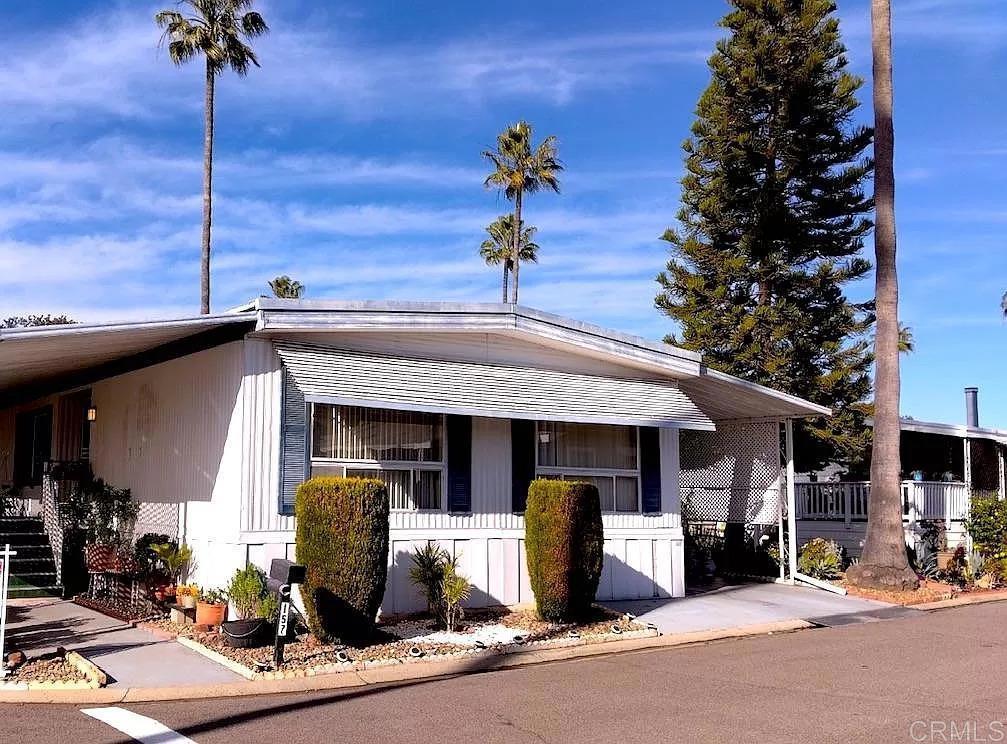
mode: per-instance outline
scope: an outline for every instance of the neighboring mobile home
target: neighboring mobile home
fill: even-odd
[[[781,427],[796,418],[828,414],[827,408],[708,369],[695,353],[518,306],[501,304],[346,302],[261,299],[226,314],[178,320],[0,330],[0,481],[25,487],[32,513],[42,510],[51,539],[59,540],[46,462],[87,460],[98,477],[129,490],[142,505],[137,532],[167,532],[194,546],[197,583],[219,586],[246,560],[265,567],[272,557],[295,556],[293,503],[297,485],[312,474],[372,476],[387,483],[392,506],[390,568],[383,612],[402,612],[421,606],[408,578],[411,549],[432,538],[457,554],[474,587],[472,605],[514,604],[531,600],[523,552],[523,510],[529,481],[537,477],[585,479],[597,485],[603,502],[606,558],[599,599],[684,595],[682,501],[706,519],[776,525],[783,519],[785,467],[781,453]]]

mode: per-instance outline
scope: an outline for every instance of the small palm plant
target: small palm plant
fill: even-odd
[[[464,615],[462,604],[470,597],[471,585],[468,578],[458,573],[458,555],[446,560],[441,587],[441,607],[443,623],[447,631],[454,632]]]
[[[502,303],[508,303],[508,278],[513,269],[514,219],[512,213],[499,217],[485,229],[489,236],[480,246],[480,255],[489,266],[503,266],[502,289]],[[536,226],[523,226],[518,241],[520,261],[537,262],[539,246],[533,241],[537,230]]]
[[[161,43],[166,44],[171,62],[180,66],[202,55],[205,62],[205,107],[201,284],[201,313],[210,313],[210,265],[212,206],[212,168],[214,137],[215,78],[229,68],[243,78],[253,66],[259,67],[257,56],[246,40],[262,36],[269,28],[260,13],[250,10],[254,0],[178,0],[177,9],[160,11],[155,17],[156,24],[164,30]]]
[[[285,299],[299,299],[303,296],[306,289],[304,285],[300,282],[292,279],[286,275],[282,275],[268,282],[270,289],[276,298]]]
[[[482,152],[483,157],[491,163],[493,170],[486,178],[484,184],[487,188],[496,188],[503,192],[506,198],[514,202],[513,225],[523,225],[522,214],[524,195],[547,189],[559,194],[560,187],[558,175],[564,168],[558,157],[557,141],[554,136],[548,136],[537,146],[533,146],[532,140],[533,134],[532,126],[526,121],[520,121],[508,127],[498,136],[496,149]],[[520,231],[513,231],[512,240],[513,281],[512,302],[516,304],[518,300],[520,265]]]
[[[441,589],[444,576],[444,567],[449,558],[447,551],[434,541],[428,541],[423,547],[417,548],[412,556],[412,565],[409,572],[410,580],[423,594],[430,614],[439,619]]]

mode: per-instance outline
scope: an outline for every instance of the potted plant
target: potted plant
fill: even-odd
[[[187,574],[192,558],[192,550],[187,544],[177,545],[174,541],[160,544],[152,545],[151,549],[163,567],[168,580],[164,587],[159,587],[155,593],[163,595],[159,602],[176,596],[176,586],[183,574]]]
[[[936,554],[937,569],[941,571],[947,571],[956,552],[948,549],[946,526],[943,519],[928,520],[923,528],[922,539]]]
[[[239,619],[222,623],[221,630],[228,645],[238,648],[246,648],[266,645],[270,640],[271,618],[262,616],[263,612],[268,615],[273,604],[267,600],[266,579],[264,573],[253,565],[249,564],[243,569],[237,570],[232,578],[228,588],[228,595],[232,606]]]
[[[227,608],[227,596],[222,590],[214,588],[209,589],[199,588],[196,606],[196,624],[212,626],[218,626],[225,620]]]
[[[129,489],[117,489],[99,479],[88,477],[78,481],[68,495],[60,503],[60,515],[64,532],[79,535],[77,541],[71,537],[70,541],[83,546],[84,563],[89,573],[131,573],[136,569],[129,546],[129,539],[139,511],[139,503],[133,500]]]
[[[179,605],[186,609],[192,609],[196,607],[199,596],[199,586],[188,584],[181,584],[176,587],[176,600]]]

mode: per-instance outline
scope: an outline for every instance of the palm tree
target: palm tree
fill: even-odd
[[[274,297],[284,299],[300,299],[303,295],[306,289],[304,285],[286,275],[282,275],[268,282],[269,287],[273,293]]]
[[[875,242],[876,264],[876,305],[874,434],[871,464],[871,486],[867,533],[861,562],[847,572],[848,581],[860,586],[893,589],[909,589],[918,587],[918,578],[908,565],[903,528],[900,482],[900,394],[898,296],[896,253],[891,8],[891,0],[871,0],[875,121],[875,191],[876,213]]]
[[[507,303],[509,273],[513,270],[514,221],[512,213],[499,217],[485,229],[489,236],[480,246],[480,255],[489,266],[503,265],[502,290],[502,302]],[[537,228],[533,226],[522,226],[519,248],[520,261],[537,262],[538,245],[533,241]]]
[[[523,199],[526,192],[530,194],[548,188],[557,194],[560,190],[558,174],[563,171],[563,166],[557,155],[557,139],[553,136],[548,136],[535,148],[532,143],[532,126],[524,120],[508,127],[498,136],[496,150],[486,150],[481,155],[493,165],[493,170],[485,180],[484,185],[502,190],[506,198],[514,202],[513,222],[518,225],[523,225],[522,215]],[[513,280],[512,303],[518,303],[520,260],[519,231],[513,231],[512,260]]]
[[[210,264],[212,209],[212,165],[213,155],[215,78],[228,68],[244,77],[252,65],[259,66],[258,59],[246,40],[261,36],[269,30],[260,13],[249,10],[255,0],[179,0],[176,10],[165,10],[156,14],[155,21],[164,31],[160,43],[167,43],[169,56],[175,65],[182,65],[201,55],[205,61],[205,103],[203,204],[201,266],[201,313],[210,313]]]
[[[913,332],[911,327],[904,325],[900,323],[899,327],[898,350],[900,354],[912,354],[915,350],[915,342]]]

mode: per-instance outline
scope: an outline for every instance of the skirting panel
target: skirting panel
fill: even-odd
[[[476,535],[415,533],[393,530],[390,541],[388,580],[382,610],[385,614],[413,612],[425,609],[425,602],[409,578],[413,552],[431,538],[459,559],[460,569],[473,585],[468,607],[477,607],[532,603],[534,599],[528,578],[524,540],[521,532]],[[684,596],[683,545],[682,537],[666,534],[658,536],[636,534],[613,535],[605,540],[605,560],[597,597],[599,601]],[[247,560],[267,571],[272,558],[296,558],[294,543],[285,541],[247,545]]]

